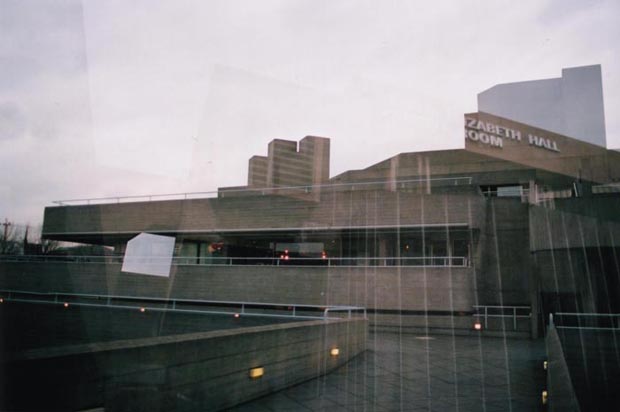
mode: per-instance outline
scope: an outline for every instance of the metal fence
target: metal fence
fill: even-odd
[[[251,188],[247,187],[229,188],[222,188],[216,191],[189,192],[183,193],[157,194],[87,198],[56,200],[51,202],[59,206],[126,203],[135,202],[145,202],[169,200],[178,200],[199,199],[219,197],[253,195],[259,196],[268,195],[293,195],[313,192],[317,189],[325,190],[329,189],[336,190],[366,190],[379,189],[387,187],[391,189],[410,189],[425,186],[462,186],[471,185],[472,177],[448,177],[440,178],[374,181],[349,183],[348,182],[313,185],[295,186],[285,186],[266,188]]]
[[[488,322],[490,318],[512,319],[513,330],[517,331],[517,320],[521,318],[527,319],[531,318],[531,306],[517,306],[495,305],[473,305],[474,311],[473,316],[478,319],[483,319],[485,330],[488,326]]]
[[[317,257],[288,257],[284,258],[278,257],[194,257],[176,256],[172,258],[172,265],[208,266],[230,266],[237,265],[278,266],[399,266],[440,267],[466,267],[470,264],[466,257],[452,256],[417,257]],[[69,263],[110,263],[123,264],[123,256],[117,255],[102,256],[60,255],[5,255],[0,257],[0,262],[46,262]],[[151,257],[144,257],[145,261],[155,261],[166,258]]]
[[[19,290],[0,290],[0,304],[6,304],[18,302],[60,305],[64,307],[80,306],[139,310],[144,312],[151,311],[237,315],[240,316],[260,316],[286,318],[313,319],[339,319],[344,316],[350,320],[356,313],[367,319],[367,313],[365,307],[331,305],[327,306],[281,303],[226,301],[151,297],[91,294],[83,294],[56,292],[39,292]],[[337,312],[343,316],[336,316]]]
[[[574,329],[597,330],[620,330],[620,314],[616,313],[586,313],[564,312],[558,312],[550,314],[550,323],[559,329]]]

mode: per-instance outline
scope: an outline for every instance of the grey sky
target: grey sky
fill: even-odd
[[[266,144],[273,138],[299,139],[309,134],[332,137],[332,175],[349,169],[362,168],[400,152],[462,147],[462,113],[476,110],[476,93],[498,83],[560,76],[562,67],[602,64],[608,147],[620,147],[620,81],[618,49],[620,7],[618,1],[446,1],[431,5],[426,1],[206,1],[202,2],[106,1],[27,1],[1,0],[0,15],[0,217],[34,224],[41,220],[43,207],[55,199],[133,194],[215,190],[218,186],[245,185],[248,157],[266,153]]]

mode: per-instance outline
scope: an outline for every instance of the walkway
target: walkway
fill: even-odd
[[[369,335],[369,350],[338,370],[328,375],[290,388],[234,408],[233,412],[310,411],[378,411],[497,412],[529,412],[541,410],[540,397],[545,381],[542,363],[545,357],[544,340],[509,339],[466,336],[438,335],[427,337],[412,334],[377,333]]]

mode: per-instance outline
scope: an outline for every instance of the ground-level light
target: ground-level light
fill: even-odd
[[[254,368],[251,368],[249,371],[249,377],[252,379],[257,379],[263,376],[264,372],[264,368],[262,367],[258,367]]]

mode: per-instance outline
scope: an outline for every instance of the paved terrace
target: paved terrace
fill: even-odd
[[[337,370],[328,375],[236,407],[232,412],[311,411],[437,411],[529,412],[542,410],[541,393],[545,384],[545,375],[542,365],[545,355],[544,340],[509,339],[467,336],[436,335],[429,337],[409,334],[385,333],[374,333],[369,335],[368,350]]]

